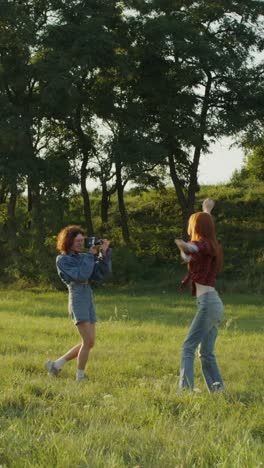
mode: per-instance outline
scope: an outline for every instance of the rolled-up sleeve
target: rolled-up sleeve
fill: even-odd
[[[57,258],[56,263],[58,274],[63,281],[68,284],[72,281],[84,281],[90,278],[93,272],[95,264],[95,258],[91,253],[87,253],[79,256],[63,255],[59,255]]]
[[[107,250],[103,256],[99,257],[97,257],[95,263],[91,279],[94,280],[98,281],[103,279],[109,275],[112,271],[112,270],[111,249],[107,249]]]

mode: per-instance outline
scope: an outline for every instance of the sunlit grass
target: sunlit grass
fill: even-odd
[[[224,296],[226,316],[220,332],[216,352],[228,391],[222,395],[207,395],[197,358],[195,386],[202,392],[180,396],[176,395],[181,345],[195,310],[195,300],[187,295],[181,296],[169,291],[125,289],[113,290],[101,290],[94,291],[98,317],[96,346],[91,355],[88,368],[89,383],[82,385],[75,382],[75,362],[68,363],[57,380],[47,377],[44,366],[46,360],[56,358],[78,341],[78,335],[67,315],[67,297],[65,293],[6,291],[0,291],[0,348],[1,358],[0,377],[1,381],[0,432],[0,465],[8,467],[176,467],[260,467],[264,458],[263,363],[264,359],[263,338],[263,298],[256,296]]]

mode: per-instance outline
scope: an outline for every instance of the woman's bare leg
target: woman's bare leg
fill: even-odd
[[[77,368],[80,370],[84,370],[87,362],[90,350],[94,345],[95,339],[95,325],[94,323],[86,322],[81,322],[77,324],[78,331],[82,338],[82,343],[79,350],[77,360]]]
[[[81,347],[81,344],[78,344],[65,353],[61,358],[68,362],[69,361],[75,359],[73,358],[77,358],[79,351]]]

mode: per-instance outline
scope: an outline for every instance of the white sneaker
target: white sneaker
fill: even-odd
[[[215,382],[212,384],[211,391],[213,393],[222,393],[224,392],[224,388],[222,384],[219,382]]]
[[[58,376],[58,375],[60,371],[60,369],[57,369],[55,366],[54,361],[47,361],[45,365],[45,366],[47,370],[49,375],[52,376]]]
[[[87,376],[85,375],[82,377],[80,377],[76,376],[76,381],[79,382],[88,382],[89,380]]]

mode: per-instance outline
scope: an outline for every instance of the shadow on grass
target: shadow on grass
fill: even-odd
[[[111,285],[102,285],[94,287],[94,299],[97,312],[98,321],[139,322],[155,323],[178,327],[189,327],[196,312],[196,299],[187,291],[181,294],[173,288],[154,287],[150,282],[142,284],[118,287]],[[226,294],[221,295],[225,306],[225,318],[221,328],[226,328],[230,333],[241,332],[246,334],[264,332],[264,325],[261,313],[256,317],[256,310],[263,307],[263,298],[256,295]],[[23,292],[30,295],[27,302],[14,313],[24,316],[57,318],[68,319],[68,300],[67,291],[57,299],[55,293],[41,293],[33,291]],[[3,312],[9,310],[6,306],[2,308]],[[248,311],[253,307],[253,312]]]
[[[168,289],[154,290],[150,288],[149,290],[142,290],[124,289],[116,293],[107,295],[107,306],[104,311],[105,293],[101,292],[95,295],[100,320],[108,320],[127,321],[156,322],[165,325],[180,327],[189,327],[196,312],[196,299],[186,292],[182,294]],[[225,308],[225,316],[220,328],[224,328],[231,333],[241,332],[247,334],[258,333],[264,333],[264,323],[261,312],[256,316],[259,307],[263,309],[263,298],[256,295],[246,295],[238,294],[234,295],[226,294],[221,295]],[[249,308],[254,308],[251,314]],[[109,308],[111,314],[109,318]]]

